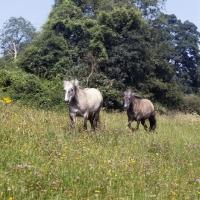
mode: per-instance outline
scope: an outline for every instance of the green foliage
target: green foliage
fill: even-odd
[[[19,58],[17,63],[20,67],[21,68],[27,72],[35,74],[40,77],[45,78],[53,78],[57,76],[59,74],[65,74],[67,70],[72,64],[71,60],[69,58],[69,51],[67,47],[67,44],[63,37],[57,36],[51,31],[49,31],[37,37],[33,45],[26,49],[26,50],[20,58]]]
[[[102,87],[101,91],[103,95],[104,99],[104,104],[103,104],[107,110],[123,110],[122,99],[122,93],[116,89],[107,89],[106,87]]]
[[[196,95],[192,94],[186,94],[184,97],[182,107],[181,105],[181,109],[183,112],[194,113],[200,114],[200,97]]]
[[[29,75],[21,71],[22,70],[14,71],[0,70],[0,81],[1,95],[2,97],[8,95],[14,102],[18,102],[19,104],[33,106],[45,109],[61,110],[64,107],[63,98],[62,81],[58,78],[51,81],[43,80],[42,80],[37,77],[33,75]]]

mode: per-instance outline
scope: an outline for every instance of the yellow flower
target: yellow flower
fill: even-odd
[[[135,163],[136,161],[133,157],[131,160],[131,163]]]
[[[102,191],[98,190],[95,190],[95,193],[100,193]]]
[[[8,97],[4,97],[3,100],[8,104],[12,102],[14,100],[12,100]]]
[[[12,196],[11,198],[10,196],[9,200],[13,200]]]
[[[200,195],[200,191],[199,190],[198,195]]]

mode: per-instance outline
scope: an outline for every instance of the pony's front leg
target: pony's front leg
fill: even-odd
[[[139,125],[142,117],[141,116],[141,112],[139,112],[137,118],[136,119],[137,123],[136,128],[136,132],[139,128]]]
[[[70,113],[70,117],[72,126],[72,128],[75,128],[76,119],[76,115],[72,113]]]
[[[132,120],[128,120],[128,127],[133,131],[135,131],[135,129],[131,127]]]
[[[139,128],[140,121],[137,121],[136,127],[135,130],[137,131]]]

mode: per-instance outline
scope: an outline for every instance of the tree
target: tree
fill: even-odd
[[[30,43],[36,34],[36,30],[32,24],[24,19],[23,17],[15,18],[16,17],[11,17],[8,21],[4,23],[4,26],[2,30],[0,30],[0,47],[2,51],[2,54],[5,56],[13,57],[15,60],[19,54],[26,46],[26,45]]]
[[[188,21],[181,23],[181,21],[177,19],[175,15],[166,15],[167,25],[166,29],[171,36],[171,41],[173,42],[174,50],[171,55],[171,57],[170,61],[173,65],[175,70],[177,79],[183,86],[183,90],[186,94],[187,93],[197,92],[199,83],[198,76],[199,78],[200,58],[200,51],[199,46],[200,32],[197,31],[197,27],[192,23]]]
[[[165,2],[167,0],[135,0],[135,4],[138,9],[140,9],[143,14],[144,17],[148,20],[156,19],[161,14],[161,10],[164,8]]]
[[[46,30],[45,32],[37,37],[30,46],[26,48],[26,49],[19,57],[17,61],[18,66],[27,72],[35,74],[40,77],[45,78],[51,78],[65,74],[71,68],[69,67],[73,65],[70,58],[69,51],[67,43],[62,36],[56,35],[55,35],[53,31],[49,30],[49,31]]]
[[[135,5],[133,0],[114,1],[106,0],[56,0],[47,22],[43,27],[43,33],[35,39],[31,46],[24,51],[20,56],[18,60],[19,66],[28,72],[36,74],[41,77],[50,79],[55,77],[78,78],[82,86],[93,87],[97,87],[102,91],[104,98],[104,106],[111,108],[119,108],[121,104],[121,95],[125,89],[131,88],[136,92],[143,94],[147,97],[169,105],[169,100],[174,105],[179,101],[179,97],[174,101],[178,91],[176,83],[174,80],[174,71],[172,66],[169,62],[173,44],[164,40],[163,32],[167,37],[171,35],[154,26],[160,26],[160,21],[152,27],[153,19],[151,19],[151,23],[143,17],[144,15]]]

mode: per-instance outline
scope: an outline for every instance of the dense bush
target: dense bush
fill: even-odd
[[[185,95],[184,97],[183,104],[181,110],[187,113],[187,112],[191,113],[195,113],[200,114],[200,97],[196,95],[192,94],[188,95]]]
[[[44,109],[49,109],[60,110],[64,108],[63,98],[62,81],[58,79],[52,80],[53,81],[42,80],[37,77],[33,75],[27,74],[21,71],[14,71],[0,70],[0,80],[1,96],[3,97],[8,96],[15,102],[17,101],[19,104],[33,106],[38,107]]]

